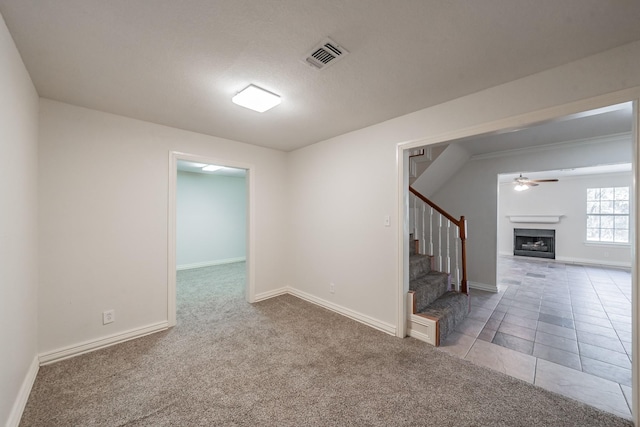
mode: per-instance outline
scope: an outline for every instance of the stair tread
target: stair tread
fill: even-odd
[[[415,254],[416,255],[411,255],[409,260],[410,266],[410,279],[412,280],[423,275],[432,271],[431,267],[432,261],[432,257],[427,255]]]
[[[422,287],[426,286],[430,286],[439,285],[443,282],[446,286],[448,282],[448,274],[439,272],[431,272],[427,273],[420,277],[410,281],[410,290],[417,290]]]
[[[409,288],[415,293],[416,309],[419,311],[430,305],[449,290],[449,275],[441,272],[430,272],[410,281]]]
[[[420,314],[427,314],[433,317],[441,317],[438,315],[446,315],[446,312],[456,306],[459,301],[457,300],[462,300],[466,303],[468,295],[459,292],[453,291],[449,291],[444,294],[420,312]]]
[[[434,319],[437,323],[437,333],[436,346],[447,337],[468,314],[469,308],[469,299],[468,295],[451,290],[450,274],[433,270],[434,256],[415,253],[412,239],[409,258],[409,288],[413,293],[413,306],[416,314]]]
[[[437,319],[439,330],[440,340],[444,340],[468,314],[469,308],[469,296],[463,293],[450,290],[418,313]]]

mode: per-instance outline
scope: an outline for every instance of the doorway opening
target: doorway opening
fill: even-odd
[[[603,97],[560,107],[544,112],[531,113],[511,120],[505,120],[492,124],[488,124],[469,130],[461,137],[459,133],[452,133],[452,138],[442,137],[408,143],[399,146],[399,178],[401,199],[399,217],[405,219],[399,230],[399,249],[401,270],[399,279],[398,310],[398,323],[401,337],[406,331],[406,316],[407,310],[406,297],[409,286],[409,264],[408,260],[409,236],[410,225],[408,219],[409,215],[408,210],[409,203],[408,196],[409,171],[410,167],[409,157],[413,150],[428,147],[439,147],[445,144],[458,146],[471,145],[473,149],[477,149],[480,145],[472,146],[482,140],[490,144],[498,144],[503,135],[514,135],[523,130],[526,134],[527,129],[545,125],[552,125],[583,117],[593,116],[595,110],[615,111],[619,110],[618,106],[613,104],[625,103],[630,112],[627,123],[628,127],[625,131],[630,142],[630,149],[626,161],[630,161],[632,165],[630,192],[633,196],[630,206],[630,226],[631,231],[629,243],[631,250],[631,274],[627,273],[630,282],[629,293],[630,298],[629,311],[625,314],[633,319],[631,324],[635,324],[637,318],[637,295],[636,264],[635,259],[637,240],[634,223],[637,217],[636,205],[635,200],[638,196],[637,177],[637,158],[638,152],[637,143],[637,122],[638,118],[637,103],[633,98],[638,95],[630,92],[625,100],[622,96]],[[469,279],[472,288],[477,284],[476,289],[486,289],[492,285],[497,291],[496,268],[497,260],[500,255],[498,251],[498,241],[500,237],[497,232],[496,220],[498,204],[497,200],[498,186],[497,180],[498,172],[484,170],[485,176],[481,176],[471,179],[469,175],[470,164],[466,164],[465,170],[451,180],[458,180],[456,185],[448,185],[446,193],[452,198],[448,199],[446,195],[439,197],[436,193],[434,202],[446,209],[451,209],[454,215],[466,215],[469,225],[468,256],[471,260]],[[508,156],[511,156],[510,168],[499,172],[530,172],[531,162],[539,157],[546,138],[529,138],[529,142],[519,146],[517,141],[512,143],[505,149],[511,151],[506,154],[500,154],[503,159],[498,161],[498,156],[492,153],[475,153],[469,156],[471,162],[481,163],[494,166]],[[631,387],[627,390],[617,387],[621,411],[617,412],[614,408],[607,408],[611,411],[624,416],[631,417],[630,407],[634,407],[634,414],[637,407],[635,402],[631,397]],[[474,264],[474,254],[479,252],[489,253],[486,262],[496,267],[493,271],[478,280],[478,264]],[[473,356],[473,347],[489,317],[482,322],[478,322],[478,328],[467,341],[469,348],[464,349],[463,354]],[[466,210],[460,211],[459,207],[468,206],[469,202],[473,203],[478,202],[481,214],[474,215]],[[518,332],[528,325],[520,324],[512,328],[519,344],[526,344],[527,337],[516,336]],[[550,334],[550,331],[543,331],[540,335],[553,341],[558,345],[570,345],[564,338],[555,339],[542,334]],[[638,340],[635,332],[631,333],[631,325],[627,335],[632,341],[629,350],[636,348]],[[533,378],[527,379],[539,385],[544,385],[546,378],[535,379],[535,375],[542,369],[533,368]],[[581,162],[580,157],[585,157],[590,147],[583,147],[582,153],[573,159]],[[537,331],[534,327],[531,337],[531,352],[536,344],[535,339]],[[562,320],[549,313],[543,313],[546,320]],[[588,348],[597,344],[584,342],[583,346],[593,351],[594,357],[598,349]],[[635,379],[638,374],[636,363],[634,360],[631,378]],[[488,185],[484,194],[479,187],[484,180]],[[487,219],[487,224],[477,221],[477,217],[484,215]],[[508,237],[510,247],[513,243],[513,232]],[[529,327],[533,325],[525,316],[522,323],[528,323]],[[462,190],[466,187],[477,194],[471,194]],[[564,139],[572,142],[585,137]],[[535,123],[532,119],[527,125],[527,117],[535,118]],[[549,378],[558,377],[557,372],[553,375],[548,375]],[[483,198],[490,199],[483,205]],[[452,197],[457,197],[462,200],[455,201]],[[550,216],[551,212],[545,212],[545,216]],[[499,357],[488,358],[496,361]],[[596,359],[593,365],[597,364],[600,360]],[[553,347],[548,346],[552,348],[548,353],[554,352]],[[563,365],[555,363],[552,367]],[[557,242],[564,242],[567,240],[561,239]],[[563,250],[562,246],[558,246],[558,250]],[[473,289],[471,295],[473,307]],[[570,396],[579,400],[579,396]],[[454,207],[449,207],[449,200]],[[602,106],[613,105],[613,107],[604,107]],[[486,343],[477,347],[487,346]],[[575,300],[580,300],[579,294]],[[523,215],[522,212],[513,212],[519,214]],[[539,147],[534,146],[537,141]],[[494,193],[495,200],[491,200]],[[483,284],[490,285],[483,288]],[[593,402],[586,402],[597,406]],[[496,212],[493,216],[490,211]],[[579,354],[576,360],[580,361]],[[625,358],[627,354],[621,353]],[[548,363],[546,359],[542,364]],[[581,345],[576,341],[576,346]],[[563,168],[559,164],[558,169]],[[489,227],[485,226],[493,222]],[[489,316],[493,313],[487,312]],[[538,316],[543,315],[537,312]],[[575,330],[575,323],[572,324]],[[540,117],[545,117],[541,121]],[[554,161],[559,159],[554,157]],[[533,245],[537,241],[532,241]],[[540,368],[540,363],[536,366]],[[550,169],[554,168],[553,164]],[[549,262],[545,260],[541,262]],[[557,392],[561,391],[553,389]]]
[[[227,293],[241,292],[247,302],[254,302],[254,266],[252,252],[254,238],[252,225],[253,213],[253,190],[252,166],[232,161],[182,153],[170,152],[168,258],[168,286],[167,305],[169,326],[175,326],[177,321],[177,292],[178,276],[182,283],[192,283],[190,293],[196,292],[200,283],[206,278],[210,281],[212,275],[217,277],[216,282],[225,288]],[[180,294],[197,302],[198,295]]]

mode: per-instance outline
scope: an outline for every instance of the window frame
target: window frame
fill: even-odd
[[[585,244],[592,245],[630,245],[631,199],[630,186],[613,186],[608,187],[597,187],[587,188],[586,195],[586,199]],[[626,230],[626,241],[616,241],[616,231],[621,231]],[[621,202],[626,203],[626,212],[622,213],[616,212],[617,207],[616,202]],[[611,217],[612,222],[611,227],[602,227],[602,217]],[[602,230],[611,230],[612,240],[602,240]],[[626,218],[626,228],[616,227],[617,218]],[[598,227],[589,227],[590,217],[598,217]],[[598,230],[598,240],[590,239],[590,230]],[[605,192],[605,190],[612,190],[612,197],[604,200],[602,196]],[[626,194],[626,198],[618,198],[616,194],[616,190],[623,190]],[[607,212],[601,212],[604,203],[610,203],[610,207]],[[598,213],[590,212],[595,203],[598,207]],[[590,193],[595,192],[598,194],[598,198],[590,198]]]

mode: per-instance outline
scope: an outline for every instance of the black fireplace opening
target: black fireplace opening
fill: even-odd
[[[555,259],[555,230],[545,229],[520,229],[516,228],[514,231],[514,255],[521,256],[537,257],[542,258]]]

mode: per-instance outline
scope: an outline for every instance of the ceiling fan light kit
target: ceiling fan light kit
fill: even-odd
[[[514,178],[514,186],[515,184],[514,190],[520,192],[528,189],[531,187],[537,186],[541,183],[554,182],[558,182],[558,179],[531,179],[524,177],[520,173],[519,177]]]

